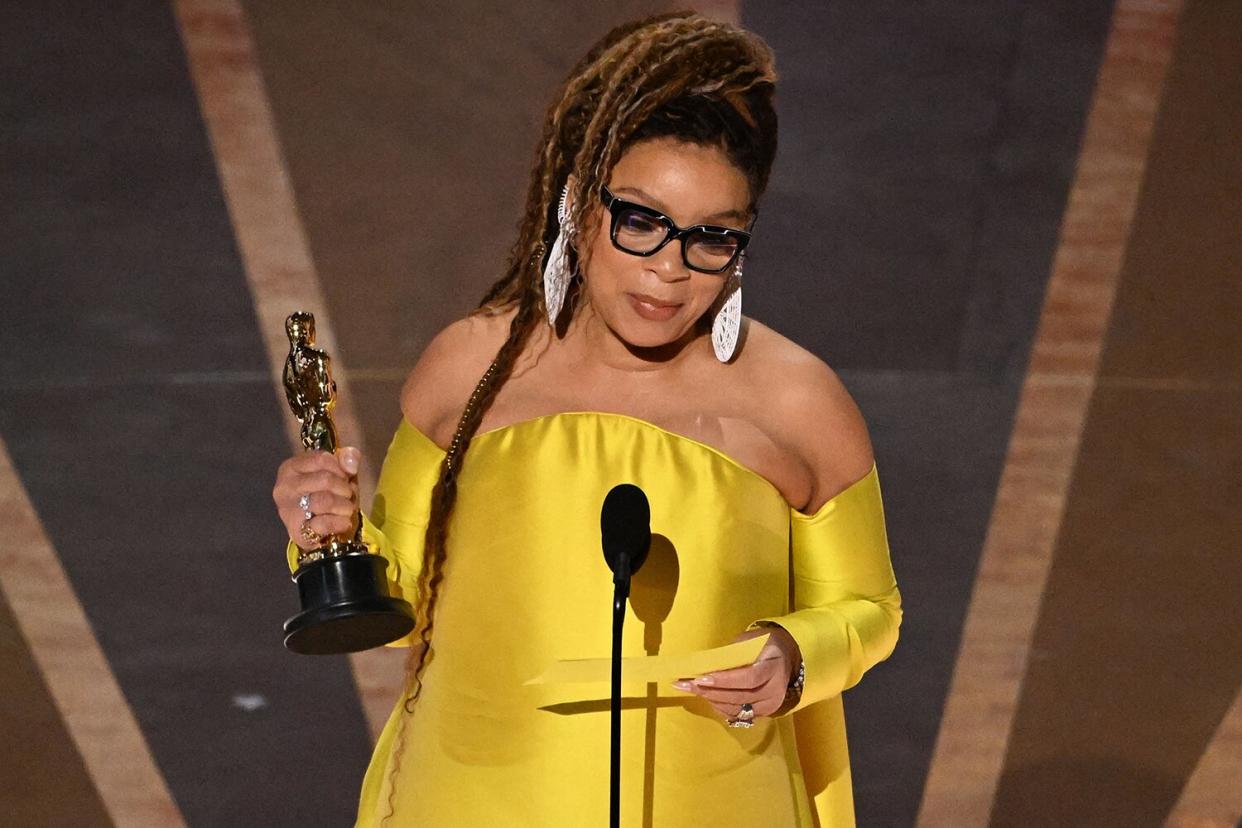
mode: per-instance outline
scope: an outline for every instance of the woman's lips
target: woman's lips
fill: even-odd
[[[666,321],[672,318],[680,308],[682,303],[673,303],[663,302],[647,295],[627,293],[627,297],[637,313],[644,318],[653,321]]]

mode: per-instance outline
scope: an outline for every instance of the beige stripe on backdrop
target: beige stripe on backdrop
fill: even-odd
[[[293,309],[314,312],[318,342],[331,356],[340,398],[334,415],[344,444],[362,447],[362,433],[352,407],[346,356],[339,350],[291,188],[248,24],[238,0],[177,0],[174,7],[211,143],[268,355],[273,388],[283,410],[286,404],[281,375],[289,347],[283,321]],[[373,740],[378,736],[402,688],[404,650],[382,648],[350,656],[354,678]],[[364,504],[374,491],[374,474],[364,467],[360,484]],[[291,414],[286,420],[291,448],[301,447],[296,423]],[[272,549],[270,554],[283,555],[283,549]]]
[[[39,518],[11,462],[5,444],[0,439],[0,526],[4,526],[7,543],[0,547],[0,583],[57,708],[111,819],[119,826],[184,826],[184,821],[125,698]]]
[[[1101,66],[1039,325],[1026,376],[917,823],[925,828],[987,826],[1018,705],[1032,638],[1073,471],[1133,217],[1182,3],[1178,0],[1118,0]]]
[[[1178,801],[1166,823],[1169,828],[1233,828],[1242,823],[1242,690],[1240,690],[1231,707],[1221,722],[1182,791]]]

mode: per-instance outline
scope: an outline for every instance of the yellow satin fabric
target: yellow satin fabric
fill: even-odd
[[[636,576],[625,628],[624,655],[683,652],[720,646],[760,619],[780,623],[797,639],[806,660],[806,687],[797,711],[744,730],[727,728],[704,701],[668,686],[625,684],[623,712],[622,814],[625,825],[853,826],[848,757],[840,693],[894,649],[902,611],[890,563],[875,469],[810,516],[793,510],[769,481],[710,446],[628,416],[583,411],[542,417],[476,435],[461,472],[435,626],[433,658],[425,673],[423,693],[412,717],[398,704],[378,743],[361,792],[358,826],[378,825],[391,806],[393,826],[545,826],[606,824],[608,803],[608,685],[523,686],[556,659],[607,657],[610,646],[612,584],[599,544],[599,508],[615,483],[634,482],[649,494],[654,541],[648,562]],[[444,452],[404,420],[390,445],[363,538],[388,559],[395,587],[409,599],[415,590],[429,500]],[[395,775],[388,767],[402,716],[404,749]]]

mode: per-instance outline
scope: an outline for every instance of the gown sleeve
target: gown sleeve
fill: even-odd
[[[372,552],[381,556],[389,563],[386,572],[390,594],[414,603],[422,560],[425,533],[430,513],[431,493],[437,479],[443,454],[430,440],[403,424],[394,437],[383,462],[370,512],[362,514],[362,540]],[[286,552],[290,573],[296,571],[299,547],[290,539]],[[387,646],[409,646],[408,636],[391,643]]]
[[[814,515],[791,512],[791,541],[793,612],[755,622],[776,624],[785,628],[800,647],[806,672],[801,698],[795,706],[782,713],[790,713],[835,696],[855,685],[866,671],[889,656],[895,647],[902,615],[901,599],[890,560],[878,477],[874,465],[867,475],[824,504]]]

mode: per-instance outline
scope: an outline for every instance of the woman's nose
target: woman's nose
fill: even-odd
[[[676,282],[690,278],[690,273],[683,260],[680,240],[674,240],[667,244],[648,259],[650,269],[664,282]]]

